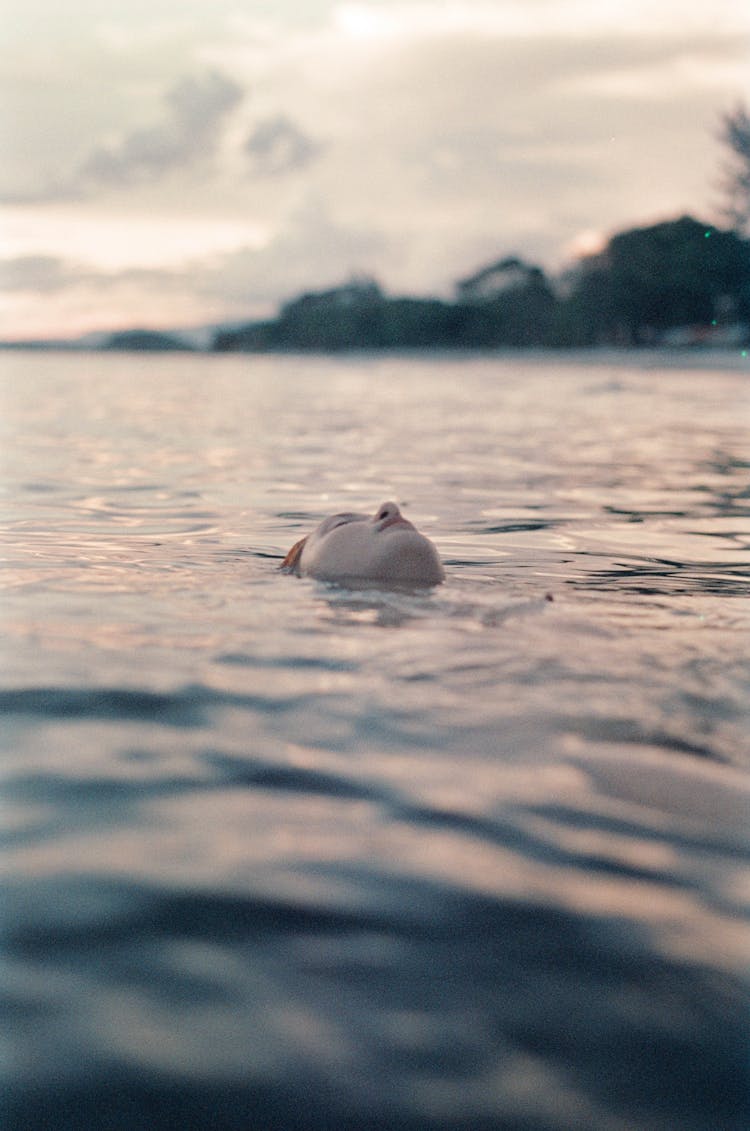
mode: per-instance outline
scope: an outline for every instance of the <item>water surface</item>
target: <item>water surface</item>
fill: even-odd
[[[6,1127],[15,1129],[236,1131],[484,1131],[744,1131],[748,1123],[748,661],[750,525],[747,362],[641,357],[310,358],[17,354],[3,360],[3,895]],[[448,580],[435,591],[348,590],[278,573],[284,552],[328,512],[373,509],[389,497],[439,546]]]

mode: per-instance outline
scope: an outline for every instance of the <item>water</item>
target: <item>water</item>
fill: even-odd
[[[652,358],[277,358],[47,354],[4,358],[3,754],[5,1126],[13,1131],[338,1131],[743,1131],[748,1124],[748,624],[748,375],[743,361],[666,366]],[[350,591],[278,573],[280,557],[324,515],[336,510],[371,510],[390,497],[439,545],[448,581],[434,592]]]

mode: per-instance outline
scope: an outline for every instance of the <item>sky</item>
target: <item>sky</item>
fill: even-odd
[[[689,213],[714,223],[718,216],[723,148],[717,137],[721,114],[750,99],[750,6],[742,0],[433,0],[64,0],[0,0],[0,338],[58,337],[132,326],[184,327],[267,316],[300,292],[338,285],[356,276],[374,276],[390,293],[451,295],[455,281],[506,255],[518,255],[555,273],[617,231]]]

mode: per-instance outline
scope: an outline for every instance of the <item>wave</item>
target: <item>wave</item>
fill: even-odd
[[[131,1131],[146,1118],[151,1131],[211,1127],[220,1131],[322,1131],[342,1127],[355,1131],[557,1131],[565,1127],[594,1131],[647,1122],[672,1131],[745,1128],[744,993],[738,978],[653,952],[645,935],[612,918],[457,890],[447,885],[392,878],[384,891],[382,877],[361,870],[356,877],[371,898],[359,908],[327,907],[315,902],[62,876],[11,892],[18,917],[7,942],[10,970],[3,997],[22,1054],[4,1092],[5,1131],[53,1126],[68,1131]],[[57,1040],[60,1011],[65,1009],[67,1040]]]
[[[47,686],[0,690],[0,714],[44,718],[134,721],[156,723],[173,727],[197,727],[207,724],[211,709],[231,706],[271,713],[300,706],[304,697],[242,694],[215,691],[205,686],[194,685],[172,692],[156,692],[135,688],[108,687],[102,688],[84,688]]]

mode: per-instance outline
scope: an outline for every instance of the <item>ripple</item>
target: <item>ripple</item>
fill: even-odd
[[[178,727],[193,727],[204,722],[203,710],[207,698],[205,692],[187,691],[181,694],[162,694],[149,691],[121,688],[73,688],[40,687],[0,691],[0,713],[41,718],[48,717],[67,719],[120,719],[126,721],[150,721]]]
[[[148,358],[84,355],[17,357],[18,379],[9,382],[5,543],[4,787],[3,1005],[12,1037],[0,1118],[10,1130],[118,1131],[214,1128],[218,1131],[612,1131],[646,1126],[668,1131],[745,1131],[747,1088],[747,664],[746,439],[741,412],[747,378],[685,356],[671,373],[638,356],[570,358]],[[371,509],[385,497],[409,500],[408,516],[429,530],[449,566],[446,584],[431,595],[339,588],[281,576],[282,553],[325,512]]]
[[[114,1131],[132,1131],[133,1110],[150,1112],[151,1127],[219,1125],[223,1131],[291,1131],[346,1127],[356,1131],[495,1131],[498,1127],[540,1131],[575,1126],[578,1131],[612,1131],[624,1121],[636,1126],[644,1109],[665,1128],[741,1130],[744,1110],[744,995],[737,979],[650,952],[644,939],[615,920],[524,902],[475,896],[438,885],[395,884],[399,914],[377,905],[348,911],[303,902],[120,883],[104,885],[95,877],[63,877],[14,892],[8,957],[13,989],[5,992],[16,1017],[44,1017],[47,1034],[4,1089],[13,1131],[50,1124],[78,1131],[105,1124]],[[41,992],[27,976],[41,963],[55,974]],[[68,1041],[60,1041],[60,1010],[68,1013]],[[563,1068],[570,1083],[563,1094],[552,1085]],[[487,1033],[493,1033],[499,1054],[486,1054]],[[31,1052],[24,1025],[18,1035],[24,1055]],[[614,1102],[620,1115],[614,1122],[605,1113]],[[529,1071],[537,1085],[528,1093]]]
[[[31,687],[0,691],[0,714],[42,718],[89,720],[98,719],[156,723],[171,727],[186,728],[206,726],[211,708],[232,707],[261,712],[273,712],[297,708],[304,704],[306,698],[295,695],[273,695],[233,694],[199,686],[191,686],[172,693],[160,693],[130,688],[95,688]]]
[[[581,579],[572,578],[568,581],[569,585],[615,592],[624,590],[644,595],[670,594],[676,596],[684,594],[701,594],[726,597],[742,597],[750,595],[750,563],[734,562],[721,565],[716,562],[692,562],[634,558],[615,562],[609,568],[587,569]]]

